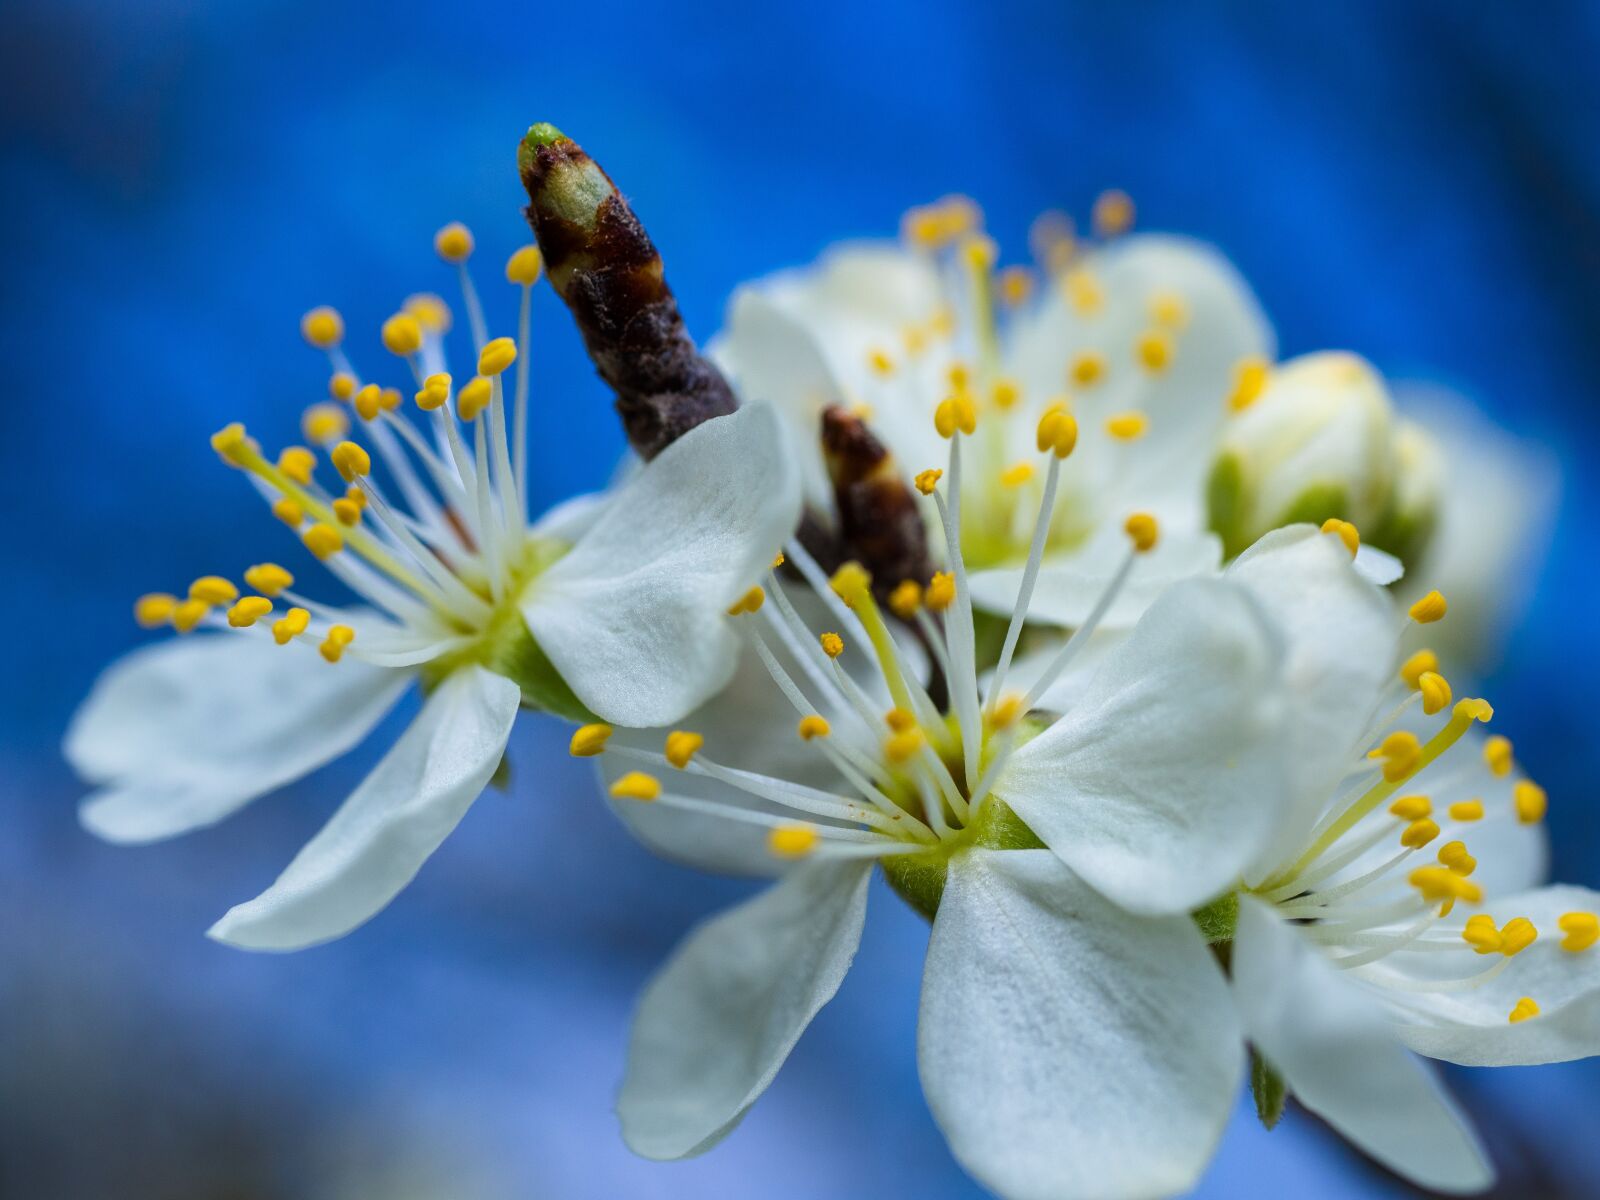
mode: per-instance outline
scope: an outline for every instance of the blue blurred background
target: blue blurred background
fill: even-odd
[[[630,1158],[609,1112],[634,993],[687,925],[745,890],[656,863],[612,824],[553,722],[524,721],[512,745],[519,786],[487,797],[392,908],[346,941],[291,957],[252,957],[203,940],[210,920],[267,884],[377,754],[374,746],[213,830],[143,850],[105,847],[79,831],[59,733],[101,666],[139,640],[128,611],[136,593],[287,552],[281,530],[204,444],[211,430],[236,417],[274,444],[288,439],[326,374],[295,328],[310,304],[339,305],[361,361],[378,360],[377,324],[409,291],[451,288],[429,238],[449,218],[477,231],[493,322],[508,331],[513,300],[491,269],[525,239],[513,148],[531,119],[552,119],[582,141],[628,190],[660,246],[693,331],[707,337],[737,281],[808,258],[839,237],[892,232],[903,207],[956,189],[974,194],[1014,256],[1036,211],[1059,204],[1081,214],[1103,186],[1131,191],[1142,223],[1218,241],[1256,285],[1288,355],[1330,345],[1358,349],[1391,373],[1452,383],[1513,430],[1556,447],[1568,481],[1557,541],[1539,596],[1489,691],[1525,762],[1550,788],[1558,874],[1600,886],[1600,824],[1590,793],[1600,762],[1580,684],[1600,666],[1592,527],[1600,308],[1600,10],[1596,6],[1052,4],[583,5],[11,0],[0,50],[0,186],[6,271],[0,313],[9,400],[0,405],[0,502],[6,515],[0,684],[0,1196],[23,1198],[344,1198],[976,1196],[929,1121],[916,1081],[913,1032],[924,926],[882,892],[856,969],[742,1129],[708,1158],[668,1167]],[[1579,1130],[1600,1097],[1596,1064],[1452,1076],[1506,1172],[1505,1196],[1597,1194],[1600,1146]],[[545,288],[536,309],[537,498],[548,502],[605,480],[623,440],[564,313]],[[1405,1195],[1300,1115],[1268,1136],[1241,1112],[1202,1194]]]

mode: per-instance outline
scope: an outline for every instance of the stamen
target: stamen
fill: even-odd
[[[1530,997],[1521,997],[1509,1014],[1508,1021],[1514,1024],[1530,1019],[1539,1015],[1540,1011],[1539,1005]]]
[[[322,657],[329,663],[336,663],[341,660],[344,650],[355,640],[355,631],[349,626],[340,624],[331,627],[319,648]]]
[[[1483,748],[1484,761],[1494,776],[1502,778],[1510,774],[1514,763],[1513,748],[1510,739],[1502,735],[1494,735],[1486,739]]]
[[[1258,356],[1249,356],[1239,361],[1235,366],[1233,389],[1228,398],[1228,409],[1237,414],[1253,406],[1265,390],[1270,368],[1266,360]]]
[[[1558,918],[1558,926],[1565,935],[1561,945],[1563,950],[1574,953],[1585,951],[1600,941],[1600,916],[1594,913],[1582,912],[1570,912]]]
[[[1425,671],[1418,677],[1417,689],[1421,695],[1424,714],[1434,715],[1451,704],[1453,697],[1452,690],[1447,680],[1435,671]]]
[[[1420,678],[1425,673],[1438,671],[1439,663],[1436,655],[1432,650],[1424,649],[1416,652],[1403,663],[1399,672],[1400,679],[1410,688],[1417,689],[1420,685]]]
[[[668,734],[664,746],[664,756],[671,765],[681,770],[686,768],[697,751],[703,747],[705,738],[696,732],[676,730]]]
[[[1148,419],[1142,412],[1130,411],[1113,415],[1107,419],[1105,426],[1106,432],[1113,438],[1120,441],[1132,441],[1141,437],[1148,431]]]
[[[239,597],[239,589],[227,579],[217,576],[203,576],[193,581],[188,590],[188,598],[193,601],[200,601],[210,606],[216,606],[231,603]]]
[[[135,604],[135,619],[142,627],[153,628],[167,624],[172,618],[179,603],[175,596],[165,593],[150,593],[139,597]]]
[[[613,727],[604,723],[591,723],[580,726],[573,734],[569,742],[569,753],[575,757],[593,757],[605,752],[607,742],[613,733]]]
[[[1513,787],[1513,804],[1515,813],[1519,822],[1526,825],[1536,824],[1542,820],[1546,814],[1548,806],[1548,796],[1543,788],[1529,780],[1520,780]]]
[[[1447,603],[1444,596],[1438,591],[1434,590],[1415,602],[1408,611],[1410,619],[1419,624],[1428,624],[1438,621],[1446,615]]]
[[[774,856],[786,859],[798,859],[811,854],[816,848],[820,839],[815,826],[808,824],[787,824],[773,829],[768,836],[768,849]]]
[[[1360,536],[1356,526],[1349,522],[1335,518],[1330,518],[1321,525],[1321,532],[1336,534],[1354,559],[1360,547]]]
[[[344,323],[338,311],[328,306],[319,306],[308,311],[301,319],[301,334],[309,344],[320,349],[328,349],[338,345],[344,337]]]
[[[273,623],[272,632],[274,639],[278,645],[286,645],[295,638],[306,632],[310,622],[310,613],[305,607],[291,607],[283,617]]]
[[[639,771],[632,771],[623,775],[613,782],[609,789],[609,794],[615,798],[649,802],[657,800],[663,790],[658,778]]]
[[[265,597],[249,596],[239,599],[229,610],[227,616],[229,625],[236,628],[249,628],[273,611],[273,602]]]

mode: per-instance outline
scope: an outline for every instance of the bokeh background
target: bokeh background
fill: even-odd
[[[7,397],[0,405],[0,629],[0,1196],[10,1199],[497,1200],[526,1197],[972,1197],[919,1096],[912,1039],[925,927],[881,892],[856,969],[744,1127],[707,1158],[666,1167],[630,1158],[609,1113],[633,995],[687,925],[745,891],[653,861],[613,825],[553,721],[525,720],[512,743],[518,785],[487,797],[393,907],[343,942],[290,957],[248,956],[203,939],[210,920],[267,884],[377,755],[376,744],[213,830],[143,850],[105,847],[79,831],[59,734],[100,667],[141,639],[128,614],[135,594],[291,551],[254,496],[206,449],[206,434],[234,417],[279,443],[323,387],[324,367],[296,334],[299,313],[324,301],[346,312],[355,354],[378,361],[377,323],[411,290],[450,288],[429,238],[449,218],[477,230],[493,321],[509,330],[512,300],[494,268],[524,240],[513,148],[531,119],[553,119],[584,143],[628,190],[660,246],[693,331],[708,337],[738,281],[812,256],[830,239],[892,232],[903,207],[957,189],[976,195],[1013,256],[1035,211],[1058,204],[1082,214],[1101,187],[1127,188],[1144,224],[1218,241],[1256,285],[1287,355],[1333,345],[1362,351],[1390,373],[1451,383],[1513,431],[1553,447],[1567,482],[1554,549],[1535,602],[1490,681],[1503,728],[1550,791],[1558,873],[1600,886],[1599,757],[1588,685],[1600,663],[1594,595],[1600,248],[1600,10],[1593,5],[964,3],[587,5],[11,0],[0,45],[0,327]],[[1595,1065],[1451,1075],[1505,1171],[1507,1197],[1600,1193],[1600,1144],[1585,1130],[1600,1099],[1600,1069]],[[537,498],[548,502],[604,481],[624,443],[555,298],[542,288],[536,313]],[[1202,1195],[1406,1195],[1299,1113],[1268,1136],[1241,1110]]]

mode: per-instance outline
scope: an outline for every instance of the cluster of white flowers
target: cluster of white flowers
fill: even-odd
[[[1485,523],[1481,497],[1518,488],[1482,441],[1469,458],[1395,409],[1382,378],[1355,355],[1328,352],[1276,364],[1271,330],[1245,285],[1214,250],[1179,238],[1133,234],[1127,197],[1107,194],[1081,243],[1056,219],[1036,227],[1037,270],[1002,269],[969,201],[913,211],[900,243],[853,246],[737,293],[713,353],[741,404],[696,426],[609,491],[527,519],[529,431],[552,423],[529,398],[529,302],[540,254],[526,246],[506,266],[523,299],[517,338],[490,338],[460,225],[441,230],[436,249],[459,273],[478,369],[458,385],[443,358],[450,313],[436,296],[413,297],[383,328],[383,343],[410,368],[419,423],[404,415],[400,392],[357,375],[333,310],[308,313],[302,331],[330,357],[333,399],[306,412],[306,446],[269,456],[237,425],[212,440],[360,604],[340,609],[306,598],[274,562],[138,601],[139,620],[190,635],[139,650],[107,672],[69,730],[67,756],[93,786],[82,820],[107,839],[145,842],[209,824],[352,748],[415,680],[427,697],[413,725],[272,887],[219,920],[211,935],[247,949],[293,949],[348,933],[396,896],[496,775],[519,707],[573,720],[572,754],[593,757],[617,814],[653,850],[707,870],[775,877],[775,885],[694,931],[644,993],[618,1108],[627,1144],[652,1159],[700,1154],[734,1129],[851,966],[874,870],[931,922],[918,1040],[924,1091],[957,1159],[1006,1200],[1177,1196],[1208,1163],[1246,1075],[1269,1124],[1291,1095],[1380,1162],[1428,1187],[1465,1192],[1493,1177],[1476,1137],[1417,1055],[1476,1065],[1544,1064],[1600,1052],[1600,894],[1543,883],[1545,799],[1501,737],[1480,735],[1489,703],[1456,696],[1443,671],[1490,644],[1504,574],[1531,536],[1507,505]],[[835,486],[817,434],[827,412],[849,412],[880,438],[934,545],[929,579],[875,580],[856,562],[826,570],[796,529],[834,524]],[[1417,639],[1456,624],[1456,638],[1423,650]]]

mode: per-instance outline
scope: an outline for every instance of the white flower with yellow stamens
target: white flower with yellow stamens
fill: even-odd
[[[1097,210],[1097,240],[1081,247],[1045,223],[1038,248],[1044,283],[1017,266],[995,273],[994,244],[980,232],[971,202],[948,201],[908,217],[905,246],[866,243],[834,249],[814,268],[782,273],[740,290],[714,352],[745,399],[772,402],[784,412],[799,451],[810,507],[826,517],[834,503],[818,445],[819,413],[833,404],[865,411],[872,430],[907,468],[938,453],[930,416],[947,397],[964,397],[984,419],[972,442],[962,492],[962,546],[977,608],[1004,617],[1014,605],[1045,480],[1031,458],[1035,422],[1050,406],[1064,405],[1077,421],[1079,449],[1061,475],[1031,614],[1033,620],[1074,627],[1086,615],[1121,562],[1121,519],[1134,508],[1152,512],[1162,523],[1163,543],[1106,617],[1107,627],[1127,627],[1167,581],[1215,570],[1222,560],[1217,539],[1205,528],[1204,484],[1239,389],[1259,386],[1273,355],[1273,334],[1246,284],[1218,253],[1198,242],[1164,235],[1121,235],[1132,215],[1125,197],[1111,195]]]
[[[738,644],[724,610],[796,524],[800,492],[773,413],[753,408],[709,421],[684,436],[610,494],[558,507],[530,525],[526,516],[528,485],[530,289],[540,275],[537,249],[519,249],[506,266],[522,297],[518,339],[492,338],[465,264],[473,243],[463,226],[447,226],[435,241],[441,257],[459,266],[478,370],[459,386],[444,361],[448,312],[436,297],[415,297],[382,327],[383,344],[411,369],[420,424],[406,417],[398,390],[363,380],[343,351],[343,322],[332,309],[316,309],[303,320],[305,338],[330,356],[334,402],[313,406],[302,425],[309,442],[328,447],[329,472],[309,447],[291,446],[272,458],[237,424],[212,438],[221,458],[245,474],[310,551],[363,605],[344,609],[308,598],[285,567],[260,562],[233,579],[203,576],[181,594],[147,594],[135,607],[140,623],[199,634],[139,650],[106,672],[72,723],[64,750],[96,791],[82,805],[83,824],[113,842],[147,842],[207,825],[336,757],[363,739],[413,680],[427,695],[421,713],[353,795],[263,895],[230,911],[210,932],[219,940],[254,949],[291,949],[340,936],[378,912],[412,877],[497,771],[519,706],[577,719],[647,724],[675,719],[715,694],[734,673]]]

